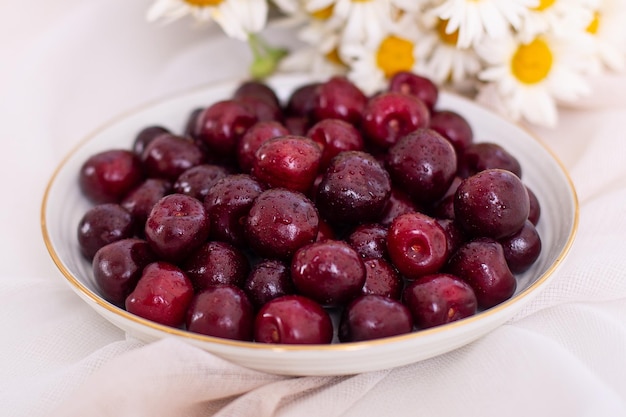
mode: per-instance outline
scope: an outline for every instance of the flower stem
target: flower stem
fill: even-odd
[[[249,69],[252,77],[256,79],[261,79],[265,78],[273,73],[281,59],[287,55],[287,50],[283,48],[276,48],[269,45],[256,34],[249,34],[248,43],[251,49],[253,56],[253,61]]]

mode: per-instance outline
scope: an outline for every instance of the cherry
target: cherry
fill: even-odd
[[[462,244],[468,240],[467,236],[460,228],[456,222],[452,219],[444,219],[436,218],[436,221],[441,227],[444,231],[447,239],[448,257],[452,255]]]
[[[388,231],[386,227],[380,224],[372,223],[358,225],[346,239],[347,243],[363,258],[388,258],[387,243],[387,235]]]
[[[250,265],[248,259],[241,250],[225,242],[212,241],[208,241],[194,251],[187,257],[181,266],[194,285],[194,290],[199,291],[217,285],[230,285],[241,286],[245,281],[250,269]]]
[[[516,158],[500,145],[489,142],[481,142],[472,144],[466,148],[463,154],[459,160],[458,173],[460,177],[465,178],[488,169],[504,169],[512,172],[521,179],[522,173],[520,163]]]
[[[362,223],[375,220],[379,217],[386,205],[391,191],[391,183],[389,175],[382,165],[371,155],[362,151],[344,151],[332,159],[318,187],[315,199],[320,215],[331,223],[346,224]]]
[[[260,183],[247,174],[233,174],[217,181],[209,191],[204,200],[204,204],[210,223],[210,238],[222,241],[241,247],[246,244],[245,220],[254,201],[264,188]]]
[[[132,190],[124,197],[120,203],[121,206],[131,213],[137,225],[141,225],[145,224],[149,214],[155,204],[163,197],[171,193],[172,187],[170,181],[164,179],[152,178],[148,178]],[[138,230],[138,233],[143,233],[143,230]]]
[[[318,89],[321,83],[317,82],[313,82],[298,87],[292,91],[288,98],[285,108],[285,114],[289,117],[296,117],[305,119],[305,120],[311,117],[316,104]]]
[[[243,99],[252,98],[261,100],[274,107],[280,108],[280,101],[273,89],[263,82],[258,80],[249,80],[243,82],[238,86],[233,94],[233,99]]]
[[[82,192],[94,204],[117,203],[131,190],[141,183],[144,177],[141,161],[132,151],[121,149],[115,149],[99,152],[89,157],[80,168],[79,177],[79,186]]]
[[[240,139],[245,133],[247,129],[257,122],[256,115],[245,105],[233,99],[219,101],[210,105],[199,114],[193,135],[196,139],[205,144],[210,153],[216,154],[226,158],[235,159],[236,155],[237,144]]]
[[[191,252],[204,243],[208,236],[210,228],[208,217],[202,202],[192,197],[182,194],[171,194],[164,197],[155,204],[149,215],[145,224],[145,236],[154,252],[163,259],[172,262],[176,262],[185,258]]]
[[[387,162],[387,168],[394,183],[403,189],[415,200],[422,203],[433,203],[444,195],[451,185],[455,177],[457,168],[457,160],[455,151],[451,143],[436,132],[430,129],[419,129],[403,137],[393,146],[389,150]]]
[[[295,289],[291,280],[289,265],[283,261],[272,259],[265,259],[256,263],[252,269],[245,282],[243,287],[253,305],[258,309],[271,300],[278,297],[295,293]]]
[[[236,286],[228,285],[221,285],[208,288],[196,294],[189,305],[186,316],[186,326],[188,331],[210,336],[234,340],[251,341],[253,336],[254,310],[244,291]]]
[[[492,307],[510,298],[516,290],[517,282],[507,264],[501,244],[491,238],[481,237],[465,243],[456,251],[448,261],[446,271],[462,279],[470,285],[475,293],[479,307],[484,309]]]
[[[170,263],[160,261],[147,264],[135,288],[128,296],[125,301],[125,307],[128,312],[154,322],[173,327],[178,327],[184,324],[188,308],[194,296],[192,283],[182,270]]]
[[[229,172],[225,167],[211,164],[202,164],[191,167],[180,174],[172,186],[174,192],[188,195],[197,199],[203,201],[211,188],[218,180],[227,176]]]
[[[191,111],[188,116],[184,127],[183,136],[191,139],[195,141],[196,138],[194,137],[196,126],[199,116],[203,112],[204,108],[200,107]]]
[[[364,144],[363,139],[359,130],[351,124],[339,119],[325,119],[318,122],[311,127],[305,135],[318,143],[323,151],[320,163],[320,168],[325,169],[329,164],[331,159],[341,152],[352,150],[359,151],[364,149]]]
[[[533,265],[540,255],[542,246],[540,236],[532,222],[527,220],[519,231],[511,236],[499,240],[503,248],[505,258],[510,269],[515,274],[523,273]]]
[[[312,111],[313,119],[316,121],[333,118],[343,120],[354,125],[358,125],[361,121],[363,111],[367,102],[367,97],[358,87],[344,76],[334,76],[318,85],[314,94],[314,103]]]
[[[436,220],[422,213],[417,212],[406,214],[396,217],[389,228],[387,242],[387,246],[391,260],[402,275],[409,279],[414,279],[437,272],[446,262],[448,253],[447,244],[447,235]]]
[[[333,337],[333,327],[331,319],[328,313],[321,305],[310,299],[300,295],[286,295],[271,300],[264,305],[257,314],[254,323],[254,338],[256,342],[276,344],[330,344]]]
[[[477,299],[472,287],[460,278],[450,274],[442,273],[438,273],[422,277],[409,283],[403,292],[402,299],[411,312],[415,325],[421,329],[429,328],[449,323],[474,315],[477,310]]]
[[[254,164],[255,156],[258,149],[262,144],[270,139],[281,136],[287,136],[290,132],[282,123],[275,121],[265,121],[259,122],[253,125],[248,129],[239,142],[237,148],[237,161],[242,172],[246,173],[250,173]]]
[[[541,206],[538,199],[536,195],[532,190],[532,189],[526,186],[529,198],[529,211],[528,220],[536,226],[538,223],[541,213]]]
[[[365,136],[373,145],[382,149],[386,149],[398,142],[399,139],[417,129],[427,127],[429,123],[429,111],[422,101],[415,97],[404,94],[392,92],[386,92],[373,97],[368,101],[363,113],[363,123],[362,128]]]
[[[298,292],[314,300],[323,305],[336,306],[349,301],[359,294],[365,282],[365,267],[358,253],[346,243],[342,241],[327,240],[322,242],[317,242],[301,247],[292,258],[291,267],[291,277]]]
[[[363,260],[366,270],[366,280],[361,292],[363,295],[370,294],[379,295],[395,299],[399,299],[403,285],[403,281],[394,266],[389,262],[382,258],[368,258]]]
[[[363,295],[352,301],[344,310],[341,317],[338,330],[338,337],[341,342],[354,342],[377,339],[399,335],[411,332],[413,328],[413,321],[409,309],[399,301],[378,295]]]
[[[190,168],[203,163],[205,159],[204,154],[200,148],[190,140],[184,137],[171,134],[162,134],[153,139],[146,147],[142,155],[142,162],[145,170],[148,176],[154,178],[162,178],[174,182],[182,173]]]
[[[319,219],[314,204],[301,193],[279,188],[274,188],[262,192],[253,202],[246,220],[246,227],[248,244],[258,255],[271,258],[288,259],[302,246],[313,242],[317,236]]]
[[[463,180],[458,187],[454,200],[455,219],[461,228],[471,236],[484,236],[499,239],[513,234],[519,231],[528,217],[530,208],[528,193],[525,186],[517,176],[510,171],[501,169],[488,169]]]
[[[104,246],[119,240],[133,237],[136,229],[136,224],[132,215],[120,205],[111,203],[97,205],[89,209],[82,217],[78,225],[77,234],[79,247],[81,252],[86,259],[92,260],[97,251]]]
[[[162,126],[158,125],[154,125],[143,128],[139,131],[134,140],[132,148],[134,153],[140,157],[143,153],[148,144],[156,137],[162,134],[167,133],[167,134],[171,133],[168,129]]]
[[[135,287],[145,266],[157,260],[157,258],[145,240],[133,238],[119,240],[104,246],[97,251],[92,261],[92,265],[95,283],[104,299],[118,306],[124,306],[125,299]]]
[[[407,71],[399,71],[394,74],[389,81],[388,91],[397,92],[414,96],[421,100],[430,110],[434,109],[437,102],[439,93],[438,88],[430,79]]]
[[[288,135],[274,138],[266,141],[260,146],[256,152],[252,170],[252,174],[262,182],[272,187],[281,187],[296,191],[305,192],[310,189],[317,175],[322,155],[322,150],[315,142],[308,138],[301,136]]]
[[[430,119],[429,128],[437,132],[451,142],[458,156],[461,156],[468,147],[473,144],[473,131],[468,121],[462,116],[454,111],[446,110],[440,110],[432,113]]]
[[[425,210],[419,205],[404,191],[397,186],[392,185],[391,192],[387,203],[377,222],[384,226],[389,226],[396,217],[402,214],[417,212],[422,212]]]

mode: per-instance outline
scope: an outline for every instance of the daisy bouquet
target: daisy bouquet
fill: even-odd
[[[226,35],[249,43],[253,52],[252,74],[260,78],[276,71],[306,71],[319,78],[342,73],[367,93],[373,93],[382,88],[393,74],[399,71],[410,71],[429,78],[440,86],[466,94],[514,120],[550,127],[558,124],[558,106],[582,99],[591,92],[588,78],[608,71],[624,70],[626,47],[626,1],[622,0],[156,0],[148,11],[148,19],[170,21],[189,15],[198,22],[218,23]],[[269,25],[291,26],[303,45],[289,52],[264,43],[260,34]]]

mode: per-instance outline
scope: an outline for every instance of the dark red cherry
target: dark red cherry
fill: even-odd
[[[393,146],[389,150],[387,161],[387,167],[392,180],[416,201],[423,203],[433,203],[442,197],[449,188],[456,175],[457,163],[456,153],[451,143],[436,132],[430,129],[418,129],[403,137]]]
[[[446,233],[435,219],[421,213],[417,212],[401,215],[396,217],[389,228],[387,242],[388,251],[392,262],[402,275],[409,279],[414,279],[437,272],[445,264],[448,254]]]
[[[169,134],[162,134],[153,139],[146,147],[142,155],[142,162],[146,173],[149,177],[166,179],[173,182],[185,171],[204,162],[205,158],[204,154],[200,148],[193,142],[186,137]]]
[[[364,144],[363,139],[359,130],[351,124],[339,119],[325,119],[318,122],[311,127],[305,135],[318,143],[323,151],[322,157],[320,163],[320,168],[325,169],[329,164],[331,159],[341,152],[350,150],[359,151],[364,149]]]
[[[363,121],[362,128],[366,139],[375,146],[382,149],[386,149],[395,144],[404,136],[420,128],[428,127],[430,117],[428,109],[421,100],[413,96],[392,92],[387,92],[375,96],[370,99],[363,111]]]
[[[222,166],[209,164],[201,164],[190,168],[181,173],[173,184],[172,188],[174,192],[188,195],[197,199],[203,201],[211,188],[217,181],[229,175],[229,170]]]
[[[294,255],[291,264],[291,277],[298,292],[314,300],[323,305],[331,305],[336,306],[349,301],[359,294],[365,282],[365,267],[358,253],[346,243],[342,241],[327,240],[322,242],[317,242],[301,247]]]
[[[139,131],[134,140],[132,149],[134,153],[140,157],[143,153],[148,144],[155,138],[160,135],[166,133],[171,133],[168,129],[162,126],[157,125],[153,125],[144,128]]]
[[[417,75],[408,71],[399,71],[393,75],[389,81],[388,91],[397,92],[414,96],[420,99],[431,111],[435,106],[438,100],[439,93],[438,88],[429,78]]]
[[[319,219],[315,206],[307,197],[300,193],[280,188],[274,188],[262,192],[255,200],[251,206],[245,223],[248,243],[255,253],[263,257],[271,258],[288,259],[301,247],[313,242],[317,236]]]
[[[460,278],[450,274],[438,273],[424,276],[409,283],[403,292],[402,300],[411,312],[416,326],[421,329],[434,327],[462,319],[474,315],[477,310],[477,299],[472,287]]]
[[[399,299],[403,286],[403,281],[395,267],[389,262],[382,258],[369,258],[363,260],[366,270],[366,280],[361,292],[363,295],[370,294],[379,295],[395,299]]]
[[[205,198],[204,203],[210,223],[210,237],[215,240],[220,240],[241,247],[246,244],[245,220],[252,204],[256,198],[264,189],[260,183],[247,174],[234,174],[218,180],[210,190]]]
[[[483,237],[464,243],[450,258],[446,267],[447,272],[459,277],[471,286],[476,296],[479,308],[490,308],[510,298],[515,292],[517,285],[517,281],[507,265],[502,245],[493,239]]]
[[[240,169],[245,173],[250,173],[254,164],[256,157],[256,153],[261,145],[270,139],[281,136],[287,136],[290,132],[282,123],[275,121],[265,121],[256,123],[248,129],[239,142],[237,149],[237,159]]]
[[[321,305],[310,299],[300,295],[287,295],[271,300],[264,305],[257,314],[254,323],[254,338],[256,342],[276,344],[330,344],[333,337],[333,327],[331,319],[328,313]]]
[[[458,174],[462,179],[488,169],[504,169],[512,172],[520,178],[522,178],[522,173],[521,166],[517,158],[510,153],[500,145],[490,142],[480,142],[472,144],[466,148],[459,160]]]
[[[440,110],[432,113],[430,120],[429,127],[437,132],[451,142],[458,156],[461,156],[465,151],[473,142],[473,131],[468,121],[458,113],[450,110]]]
[[[134,238],[129,238],[113,242],[99,249],[93,258],[92,267],[95,282],[104,299],[118,306],[124,306],[125,299],[135,287],[145,266],[157,260],[156,256],[152,251],[145,240]]]
[[[125,307],[128,312],[154,322],[173,327],[178,327],[184,324],[188,308],[194,295],[192,283],[182,270],[172,264],[164,262],[154,262],[146,266],[135,288],[126,298]]]
[[[385,208],[391,192],[391,183],[389,175],[382,165],[371,155],[362,151],[344,151],[332,159],[317,189],[315,199],[320,215],[332,224],[349,224],[362,223],[376,220]]]
[[[241,250],[225,242],[214,241],[210,241],[205,243],[189,255],[182,264],[182,268],[193,283],[196,291],[202,290],[212,286],[221,285],[229,285],[242,286],[246,279],[250,269],[249,260]]]
[[[338,329],[338,337],[341,342],[354,342],[377,339],[409,333],[413,328],[413,321],[409,309],[399,301],[378,295],[363,295],[354,300],[343,310]]]
[[[192,300],[187,311],[186,320],[186,327],[188,331],[221,338],[244,341],[251,341],[253,337],[254,309],[243,290],[235,286],[229,285],[220,285],[208,288],[196,294]]]
[[[143,168],[140,159],[132,151],[121,149],[115,149],[99,152],[89,157],[82,165],[79,174],[79,186],[82,192],[94,204],[110,203],[117,203],[131,190],[140,184],[144,178]]]
[[[237,143],[245,133],[247,129],[257,122],[256,115],[245,105],[233,99],[219,101],[212,104],[202,111],[198,118],[193,136],[207,147],[209,153],[219,155],[226,158],[235,159],[236,155]]]
[[[540,236],[532,222],[528,219],[519,231],[511,236],[499,240],[503,248],[504,256],[511,271],[515,274],[524,272],[531,267],[540,256],[542,245]]]
[[[455,220],[463,230],[471,236],[484,236],[499,239],[509,236],[519,231],[528,217],[530,208],[528,193],[525,186],[519,178],[511,171],[500,169],[488,169],[480,172],[462,181],[457,189],[454,202]]]
[[[77,233],[79,248],[84,257],[91,261],[98,250],[104,246],[119,240],[134,237],[136,229],[136,222],[132,215],[120,205],[112,203],[107,203],[94,206],[87,211],[82,217],[78,224]]]
[[[344,76],[335,76],[318,85],[314,95],[314,105],[312,111],[313,119],[316,121],[333,118],[343,120],[354,125],[358,125],[361,121],[363,111],[367,102],[367,97],[358,87]]]
[[[268,140],[261,145],[256,152],[251,174],[270,187],[280,187],[301,192],[308,192],[317,176],[322,154],[322,150],[319,145],[307,137],[289,135],[278,137]]]
[[[207,214],[202,202],[192,197],[182,194],[171,194],[164,197],[155,204],[148,217],[145,226],[145,236],[154,252],[163,259],[173,262],[180,261],[186,257],[194,250],[204,243],[209,234],[210,226]]]
[[[289,265],[283,261],[271,259],[265,259],[256,263],[253,267],[245,282],[243,287],[254,306],[258,309],[271,300],[286,295],[293,294],[295,291],[290,275]]]
[[[163,197],[171,193],[172,187],[170,181],[164,179],[152,178],[148,178],[128,193],[119,204],[131,213],[137,225],[144,225],[154,205]],[[143,230],[138,230],[138,233],[143,233]]]

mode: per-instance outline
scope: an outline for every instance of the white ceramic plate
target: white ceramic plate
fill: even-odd
[[[559,161],[536,139],[523,129],[504,120],[463,98],[444,93],[440,96],[438,108],[457,111],[469,120],[474,129],[476,141],[492,141],[500,144],[519,159],[523,170],[523,180],[536,194],[541,204],[542,212],[538,228],[543,244],[542,254],[530,270],[520,276],[516,294],[506,302],[469,318],[446,325],[405,335],[373,341],[322,346],[273,345],[234,341],[209,337],[163,326],[135,316],[103,300],[94,282],[90,264],[80,254],[76,237],[78,222],[90,206],[77,187],[77,177],[80,167],[87,157],[99,151],[116,147],[130,148],[135,135],[143,127],[158,124],[177,132],[181,131],[191,110],[230,96],[241,80],[231,81],[210,86],[150,104],[114,120],[83,141],[60,165],[51,179],[44,196],[41,215],[43,237],[51,257],[73,290],[102,316],[131,335],[147,342],[166,337],[179,338],[242,366],[272,373],[291,375],[333,375],[359,373],[404,365],[436,356],[467,344],[499,326],[509,319],[543,289],[556,272],[573,242],[578,222],[578,202],[571,180]],[[307,76],[278,76],[267,81],[284,99],[296,87],[308,81]]]

